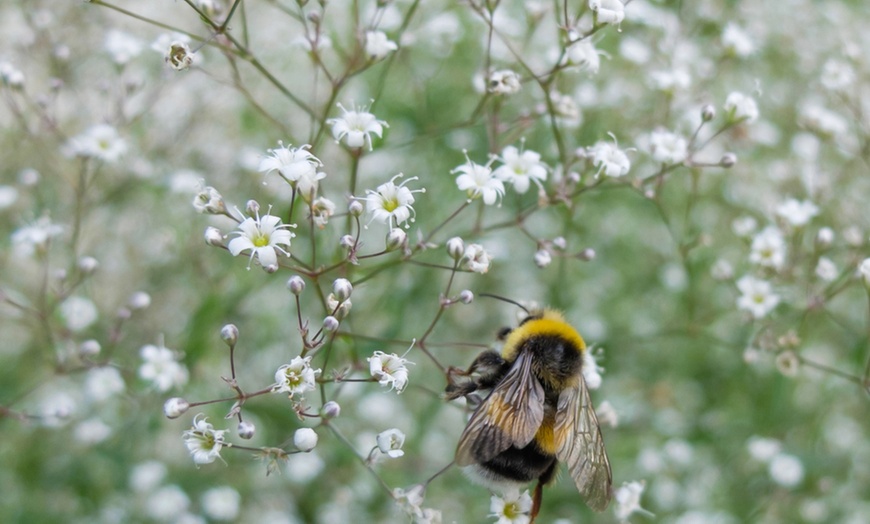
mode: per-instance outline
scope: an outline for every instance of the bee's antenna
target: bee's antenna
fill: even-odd
[[[479,296],[484,296],[497,299],[514,305],[520,308],[524,311],[531,316],[532,313],[523,305],[513,300],[498,295],[487,293],[480,293]]]

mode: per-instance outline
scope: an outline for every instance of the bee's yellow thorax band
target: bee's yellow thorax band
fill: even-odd
[[[553,310],[545,310],[540,318],[530,320],[510,332],[504,344],[502,354],[505,359],[510,360],[515,356],[519,348],[526,339],[536,336],[553,336],[565,339],[572,343],[582,352],[586,347],[585,342],[577,331],[565,321],[561,313]]]

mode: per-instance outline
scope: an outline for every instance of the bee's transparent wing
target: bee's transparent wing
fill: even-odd
[[[456,453],[456,465],[463,466],[488,461],[513,445],[521,449],[531,442],[542,423],[544,414],[544,389],[531,371],[532,356],[522,350],[508,372],[473,414],[460,438]]]
[[[599,512],[606,509],[612,497],[612,473],[596,414],[592,406],[585,380],[581,376],[577,387],[564,390],[559,397],[554,430],[556,442],[560,444],[556,452],[557,459],[566,464],[578,490],[590,508]]]

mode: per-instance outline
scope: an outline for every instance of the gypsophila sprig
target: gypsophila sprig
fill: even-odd
[[[366,208],[372,216],[371,221],[377,221],[386,225],[390,228],[404,224],[406,228],[410,227],[409,222],[414,222],[415,211],[412,205],[415,201],[414,193],[425,193],[425,188],[412,190],[405,186],[407,183],[418,180],[418,177],[412,177],[405,180],[399,185],[395,185],[395,179],[405,176],[401,172],[387,182],[378,186],[374,191],[366,190]]]
[[[749,312],[756,320],[764,317],[778,305],[780,301],[780,297],[774,293],[770,282],[769,282],[747,275],[740,278],[737,282],[737,287],[741,294],[737,301],[738,309]]]
[[[490,510],[490,516],[496,518],[496,524],[529,524],[531,520],[530,514],[533,503],[532,498],[527,490],[520,493],[518,489],[514,488],[506,491],[503,496],[492,495],[491,499]]]
[[[532,181],[543,191],[542,182],[547,178],[548,168],[541,160],[541,154],[531,150],[522,150],[512,146],[506,146],[499,159],[503,164],[494,170],[491,175],[512,185],[516,192],[522,194],[526,193]]]
[[[398,458],[404,456],[404,451],[402,450],[405,440],[405,434],[397,428],[392,428],[382,432],[377,435],[377,447],[380,451],[382,453],[392,458]]]
[[[138,373],[139,377],[151,383],[155,389],[161,392],[165,392],[173,388],[185,385],[188,380],[188,369],[178,361],[180,357],[177,353],[162,345],[145,345],[140,350],[140,355],[143,362],[139,368]]]
[[[195,464],[199,465],[213,463],[217,458],[221,458],[220,453],[225,443],[224,436],[225,430],[215,430],[213,425],[207,422],[207,418],[200,414],[194,416],[193,427],[183,432],[183,439],[188,450]]]
[[[626,153],[618,147],[615,136],[611,135],[613,139],[613,143],[605,141],[600,141],[590,148],[588,152],[593,164],[598,168],[596,172],[596,178],[602,175],[609,177],[620,177],[626,175],[631,167],[631,163]]]
[[[321,373],[321,369],[313,369],[310,364],[311,356],[303,357],[297,357],[292,358],[291,363],[280,366],[275,374],[275,384],[272,388],[272,392],[276,393],[287,392],[292,399],[296,395],[302,396],[307,392],[314,390],[316,385],[316,377]]]
[[[473,162],[465,151],[466,163],[452,169],[451,174],[459,173],[456,179],[457,186],[460,190],[465,191],[470,201],[480,197],[487,206],[499,202],[505,191],[503,182],[494,176],[491,165],[495,158],[491,158],[484,166]]]
[[[381,138],[385,127],[389,127],[386,122],[378,119],[364,107],[356,108],[354,105],[352,110],[345,109],[340,103],[336,105],[344,112],[341,117],[330,119],[325,122],[332,127],[332,134],[337,142],[343,141],[348,148],[359,149],[366,145],[371,152],[373,148],[372,139],[373,134]]]
[[[381,60],[394,51],[398,50],[398,45],[394,42],[388,39],[387,35],[382,31],[367,31],[365,35],[365,51],[369,59],[376,61]]]
[[[278,266],[278,253],[288,257],[291,240],[296,235],[287,229],[296,227],[295,224],[282,224],[279,217],[268,214],[260,217],[258,213],[255,217],[248,217],[238,225],[238,231],[233,232],[238,236],[230,241],[227,247],[232,255],[236,256],[245,251],[249,251],[249,262],[247,267],[249,270],[255,257],[262,267],[268,271]]]
[[[303,178],[311,179],[316,177],[317,170],[323,165],[321,161],[309,151],[311,146],[306,144],[296,148],[289,146],[285,146],[279,140],[279,148],[267,150],[269,155],[261,160],[258,166],[258,171],[265,174],[277,171],[289,183],[294,186]]]
[[[368,358],[371,376],[383,386],[389,386],[390,390],[394,390],[398,393],[402,392],[408,384],[408,372],[407,365],[415,364],[406,359],[395,354],[387,354],[381,351],[375,351],[372,356]],[[413,342],[409,350],[413,347]]]

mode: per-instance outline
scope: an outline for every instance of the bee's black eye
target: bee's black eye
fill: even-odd
[[[507,327],[502,327],[497,333],[497,339],[501,341],[505,340],[509,334],[512,330],[511,328]]]

